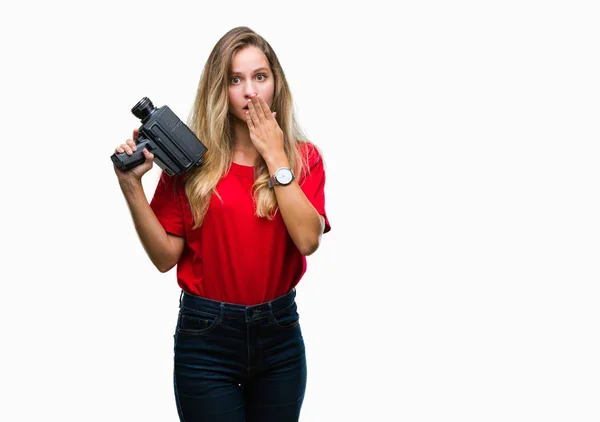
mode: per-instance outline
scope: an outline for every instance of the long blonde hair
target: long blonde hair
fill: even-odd
[[[230,67],[234,53],[248,46],[258,47],[265,55],[268,60],[274,76],[275,88],[271,111],[276,111],[276,119],[283,132],[284,138],[284,151],[297,177],[308,169],[307,157],[301,153],[300,144],[306,140],[296,121],[291,93],[282,68],[274,51],[265,39],[249,28],[245,27],[236,27],[227,32],[215,45],[202,71],[193,108],[187,125],[209,149],[204,156],[204,161],[201,166],[190,171],[185,177],[185,190],[194,218],[194,229],[201,225],[213,194],[218,195],[216,187],[220,179],[231,169],[235,118],[228,111],[228,87]],[[255,204],[255,216],[272,219],[277,210],[276,198],[273,190],[268,188],[269,173],[265,162],[260,158],[254,167],[254,182],[252,191]]]

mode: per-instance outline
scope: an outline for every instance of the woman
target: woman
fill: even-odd
[[[325,177],[323,162],[318,149],[304,138],[294,118],[292,97],[278,58],[267,41],[248,27],[237,27],[226,33],[213,48],[202,73],[189,126],[208,149],[202,165],[181,176],[170,177],[163,171],[150,204],[146,199],[140,179],[153,165],[153,155],[145,149],[146,162],[126,172],[115,170],[142,244],[155,266],[164,273],[177,265],[177,281],[182,290],[174,346],[174,388],[180,419],[188,421],[298,421],[306,385],[306,358],[295,299],[295,288],[306,270],[306,257],[317,250],[323,233],[331,230],[325,211],[324,187]],[[131,154],[136,150],[137,129],[132,138],[116,148],[116,152]]]

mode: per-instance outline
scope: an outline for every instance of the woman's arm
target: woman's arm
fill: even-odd
[[[283,186],[274,186],[278,206],[289,234],[296,246],[303,255],[309,255],[315,252],[319,246],[320,240],[325,228],[325,220],[317,211],[306,196],[295,179],[290,184]],[[267,165],[270,175],[274,174],[280,167],[290,167],[289,161],[284,153],[283,142],[283,133],[265,100],[257,95],[253,95],[248,103],[249,110],[246,119],[249,128],[251,140]]]
[[[157,218],[146,198],[141,181],[130,179],[120,183],[121,189],[128,205],[138,236],[148,256],[157,269],[163,273],[168,271],[176,265],[183,251],[185,240],[184,238],[167,233]]]
[[[295,178],[291,183],[285,186],[275,185],[273,188],[276,196],[278,207],[289,234],[296,246],[303,255],[309,255],[313,253],[318,249],[323,232],[325,228],[325,219],[317,211],[307,198]],[[290,167],[288,159],[284,156],[269,157],[265,160],[271,175],[281,167]]]

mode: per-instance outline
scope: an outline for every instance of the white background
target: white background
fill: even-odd
[[[142,96],[149,96],[157,106],[167,104],[184,120],[191,109],[201,69],[214,44],[229,28],[245,24],[265,36],[278,54],[291,87],[302,127],[324,153],[327,174],[326,203],[331,226],[298,288],[298,302],[309,363],[309,379],[301,421],[317,421],[600,421],[599,261],[600,229],[598,116],[600,111],[599,15],[591,1],[520,1],[493,2],[456,1],[384,2],[154,2],[27,2],[2,7],[1,20],[2,227],[0,409],[2,421],[177,421],[172,385],[172,344],[179,294],[174,270],[163,275],[154,269],[140,246],[108,157],[139,123],[129,110]],[[160,171],[157,165],[143,180],[150,198]]]

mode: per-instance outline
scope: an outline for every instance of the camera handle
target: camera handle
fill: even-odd
[[[124,152],[122,153],[115,153],[111,156],[111,160],[118,169],[125,172],[141,164],[145,161],[145,157],[143,154],[143,149],[146,148],[150,152],[156,148],[155,143],[148,139],[139,137],[137,140],[136,145],[137,149],[135,150],[131,156]]]

